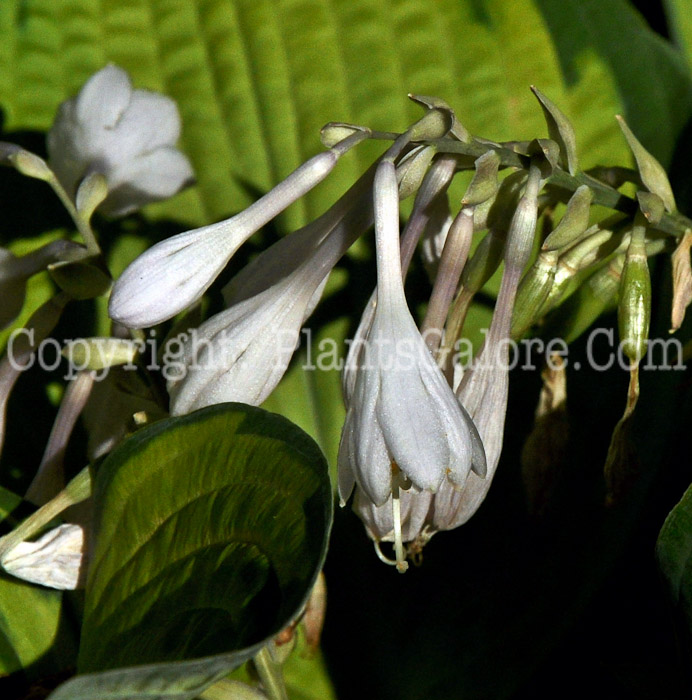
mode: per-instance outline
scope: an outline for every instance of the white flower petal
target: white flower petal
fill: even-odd
[[[111,190],[106,200],[100,208],[104,214],[115,217],[122,216],[138,209],[146,204],[170,197],[194,181],[194,173],[187,157],[175,148],[169,147],[159,149],[135,158],[130,162],[115,168],[108,174]]]
[[[344,431],[350,433],[346,446],[352,451],[352,459],[356,459],[353,467],[357,482],[375,504],[382,505],[392,493],[392,457],[387,448],[382,430],[377,418],[379,391],[379,373],[376,372],[357,386],[353,407],[347,415]]]
[[[390,517],[384,513],[385,504],[390,501],[393,524],[395,519],[393,495],[399,494],[398,507],[415,508],[415,526],[422,525],[421,515],[434,492],[446,484],[462,485],[473,467],[482,472],[484,465],[481,442],[469,416],[463,409],[428,350],[408,309],[404,294],[400,258],[395,173],[391,164],[383,160],[376,173],[375,210],[378,274],[377,305],[368,309],[360,326],[367,328],[372,313],[372,324],[361,349],[350,351],[358,364],[346,386],[348,406],[346,422],[340,446],[339,467],[347,466],[364,495],[377,510],[367,511],[380,533]],[[395,466],[413,483],[413,492],[405,496],[398,483],[402,476],[395,473]],[[398,567],[401,563],[401,541],[394,532]]]
[[[126,71],[112,64],[108,65],[93,75],[85,84],[76,99],[75,108],[75,118],[87,128],[102,129],[113,129],[121,118],[128,107],[132,94],[132,87],[130,79]]]
[[[144,90],[135,90],[127,109],[119,121],[113,133],[113,137],[118,149],[113,155],[124,161],[166,146],[174,146],[180,137],[181,127],[180,116],[175,102],[167,96]]]
[[[395,538],[391,494],[387,502],[380,506],[375,506],[363,491],[358,487],[354,499],[353,508],[363,522],[371,539],[378,541],[393,542]],[[400,492],[401,525],[403,542],[410,542],[416,540],[424,526],[433,495],[428,491],[418,492],[411,490]]]
[[[83,585],[83,569],[84,531],[80,525],[67,524],[58,527],[48,532],[35,542],[21,542],[2,557],[2,567],[9,573],[24,580],[61,590],[73,590]]]

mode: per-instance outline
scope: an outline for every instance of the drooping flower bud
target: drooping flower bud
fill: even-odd
[[[197,301],[205,292],[241,245],[254,233],[318,184],[332,171],[340,156],[367,136],[366,132],[357,132],[338,145],[311,158],[269,192],[245,210],[225,221],[178,234],[153,246],[131,263],[114,285],[109,305],[109,315],[117,322],[129,328],[142,328],[152,326],[167,320]]]
[[[626,256],[620,287],[620,298],[618,306],[618,324],[622,350],[631,361],[636,364],[646,352],[651,308],[651,284],[645,245],[645,229],[643,225],[635,224]]]

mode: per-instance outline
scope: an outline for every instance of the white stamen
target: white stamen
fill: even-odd
[[[391,559],[385,556],[381,550],[380,545],[380,541],[376,540],[373,542],[376,553],[379,559],[385,564],[393,566],[397,566],[397,561]]]

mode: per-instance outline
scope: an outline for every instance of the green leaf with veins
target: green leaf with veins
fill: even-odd
[[[250,657],[299,613],[323,564],[332,515],[332,497],[325,459],[311,439],[283,417],[241,404],[219,404],[182,417],[166,419],[139,431],[112,452],[97,472],[94,495],[97,518],[86,593],[85,614],[77,676],[57,690],[51,698],[76,700],[116,698],[191,698]]]

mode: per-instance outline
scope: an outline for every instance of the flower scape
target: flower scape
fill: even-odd
[[[572,128],[562,111],[534,87],[552,138],[502,144],[469,135],[448,105],[438,98],[411,96],[425,112],[408,130],[395,136],[344,123],[329,123],[320,133],[325,148],[245,210],[224,221],[174,235],[152,246],[133,261],[113,284],[108,307],[115,336],[89,339],[86,347],[107,343],[106,359],[66,354],[83,371],[67,390],[44,460],[28,495],[45,504],[64,487],[60,459],[51,459],[66,443],[92,388],[88,372],[135,361],[141,333],[197,307],[203,296],[239,248],[260,229],[326,178],[346,153],[368,139],[393,142],[376,161],[324,214],[261,252],[224,289],[225,308],[182,336],[182,361],[165,374],[168,402],[152,394],[161,411],[180,416],[223,401],[260,405],[281,381],[299,340],[300,330],[319,302],[331,271],[374,223],[377,279],[346,359],[342,383],[346,414],[338,456],[338,492],[342,507],[351,499],[381,559],[403,573],[433,534],[461,526],[478,510],[489,489],[501,454],[508,393],[508,340],[520,337],[559,303],[571,285],[587,280],[605,296],[620,294],[620,328],[637,387],[637,366],[646,345],[650,300],[631,290],[647,288],[647,257],[668,250],[689,222],[678,213],[665,173],[621,120],[621,126],[637,162],[639,172],[617,169],[586,173],[579,169]],[[14,348],[14,357],[26,358],[48,337],[67,304],[101,294],[111,286],[90,221],[95,210],[113,218],[126,215],[153,201],[171,196],[193,182],[192,166],[177,146],[181,122],[174,102],[165,96],[133,88],[125,71],[109,64],[86,83],[78,96],[62,104],[48,138],[49,162],[12,144],[1,144],[3,162],[52,186],[72,216],[84,243],[60,240],[22,258],[2,249],[3,325],[10,325],[21,306],[27,278],[48,267],[62,289],[27,322],[32,340]],[[503,264],[502,280],[489,330],[472,363],[460,365],[453,352],[473,297]],[[409,309],[404,285],[407,271],[418,248],[433,283],[426,314],[418,323]],[[6,357],[0,366],[0,396],[4,426],[7,400],[22,367]],[[567,204],[561,219],[535,252],[539,217],[548,217],[559,203]],[[612,186],[614,173],[638,186],[636,199],[627,199]],[[124,429],[114,421],[101,440],[101,454],[116,444]],[[456,176],[470,174],[457,207],[447,193]],[[413,196],[412,212],[400,232],[400,201]],[[615,211],[594,224],[589,217],[595,203]],[[392,558],[381,551],[383,541],[393,543]],[[471,256],[472,236],[485,233]]]
[[[261,407],[288,372],[309,318],[329,293],[329,277],[359,245],[374,247],[375,270],[354,336],[339,350],[342,361],[341,385],[345,414],[338,452],[326,456],[337,466],[336,498],[360,518],[380,560],[402,573],[422,561],[423,549],[434,535],[460,527],[478,511],[490,490],[502,453],[510,383],[510,346],[561,312],[561,304],[580,288],[597,300],[590,323],[609,305],[617,305],[619,334],[630,380],[624,416],[614,429],[603,472],[607,498],[614,502],[628,485],[628,461],[622,456],[639,394],[639,366],[647,350],[651,309],[650,257],[670,254],[675,272],[670,325],[678,329],[691,298],[689,254],[692,222],[679,212],[665,171],[619,117],[637,168],[580,168],[573,127],[557,105],[533,86],[550,137],[500,143],[470,134],[447,103],[436,97],[408,95],[421,109],[420,118],[399,134],[333,121],[320,132],[322,149],[246,208],[227,219],[165,237],[129,261],[118,276],[110,271],[98,227],[171,197],[194,183],[193,165],[178,145],[183,125],[174,100],[133,86],[127,73],[111,63],[90,78],[78,94],[61,105],[47,139],[47,160],[13,143],[0,143],[0,162],[50,186],[70,216],[75,230],[22,255],[0,247],[0,326],[13,332],[0,365],[0,452],[5,441],[9,398],[23,372],[31,371],[42,343],[54,336],[66,309],[97,300],[107,312],[111,333],[69,340],[61,351],[70,369],[42,460],[24,497],[38,509],[0,541],[0,564],[6,574],[42,586],[66,590],[89,587],[94,514],[78,508],[93,497],[89,467],[70,480],[64,455],[81,415],[88,434],[88,459],[96,466],[147,427],[191,416],[217,405]],[[381,144],[380,154],[349,188],[316,218],[261,250],[231,277],[226,268],[255,235],[331,175],[341,161],[366,141]],[[490,323],[470,354],[458,352],[467,337],[471,306],[495,274],[499,280]],[[538,415],[565,403],[565,368],[547,355]],[[301,610],[309,638],[318,643],[324,608],[324,581],[315,574]],[[278,638],[252,655],[264,688],[270,687],[278,647],[293,636],[296,614]],[[28,318],[18,321],[32,278],[48,271],[54,291]],[[419,263],[427,273],[425,304],[411,296],[406,274]],[[149,337],[163,338],[159,359],[176,351],[175,362],[150,365]],[[54,517],[62,512],[68,520],[55,528]]]

